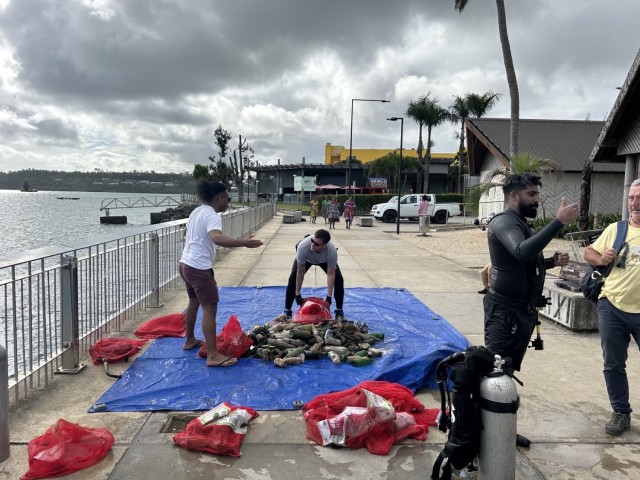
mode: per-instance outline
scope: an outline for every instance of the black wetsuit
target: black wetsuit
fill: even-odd
[[[485,345],[490,351],[512,359],[511,368],[519,370],[537,320],[536,302],[541,298],[545,276],[545,270],[554,266],[553,258],[544,259],[542,251],[562,227],[563,223],[556,219],[535,235],[525,218],[515,210],[508,209],[494,217],[489,225],[488,241],[492,268],[490,283],[491,288],[484,298]]]

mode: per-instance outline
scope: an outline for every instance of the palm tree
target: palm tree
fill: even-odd
[[[469,205],[472,210],[478,211],[481,197],[486,196],[491,197],[492,190],[496,188],[502,188],[505,179],[512,175],[531,173],[537,174],[541,176],[554,170],[558,171],[558,167],[552,160],[539,158],[530,153],[522,152],[511,157],[511,159],[509,167],[499,167],[489,172],[480,184],[470,188],[466,195],[465,203]]]
[[[431,158],[431,138],[432,128],[441,124],[449,118],[449,112],[438,104],[438,100],[430,98],[430,92],[426,96],[421,97],[415,102],[410,102],[406,111],[406,115],[418,123],[419,127],[418,158],[423,170],[423,178],[421,183],[418,187],[422,193],[428,193],[429,185],[429,169]],[[427,143],[426,156],[423,161],[422,153],[423,149],[422,134],[423,126],[427,126]]]
[[[477,118],[483,117],[496,104],[500,97],[500,94],[489,91],[482,94],[472,93],[468,93],[463,97],[455,96],[453,104],[449,107],[450,119],[452,123],[460,123],[460,133],[455,136],[459,139],[458,162],[459,160],[458,177],[458,192],[463,194],[462,181],[462,176],[464,172],[464,162],[465,156],[464,152],[465,132],[465,118],[469,116],[473,116]]]
[[[469,109],[466,97],[454,96],[454,101],[449,107],[449,120],[454,124],[460,123],[460,133],[455,136],[459,139],[458,160],[458,176],[457,187],[458,193],[462,193],[462,179],[465,135],[464,126],[464,119],[469,116]]]
[[[512,58],[508,35],[504,0],[496,0],[499,34],[505,68],[509,89],[511,105],[510,144],[510,157],[513,157],[518,151],[519,112],[519,94],[517,80]],[[469,0],[455,0],[454,8],[462,13]]]

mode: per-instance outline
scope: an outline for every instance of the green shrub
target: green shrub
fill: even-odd
[[[570,224],[562,227],[555,237],[564,239],[566,234],[580,231],[579,226],[579,222],[576,220]],[[607,213],[605,214],[601,214],[601,228],[603,229],[610,224],[614,223],[621,220],[621,214]],[[555,217],[538,217],[531,222],[533,228],[537,230],[542,229],[552,221]],[[588,225],[587,230],[593,230],[594,222],[594,214],[589,214]]]

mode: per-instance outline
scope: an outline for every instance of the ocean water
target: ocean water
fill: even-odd
[[[106,214],[100,210],[103,200],[110,198],[134,198],[144,197],[150,200],[171,197],[179,201],[179,195],[121,193],[57,191],[22,192],[14,190],[0,190],[0,257],[10,254],[71,241],[83,240],[122,232],[126,234],[125,230],[150,224],[150,213],[163,211],[170,207],[119,208],[110,210],[110,215],[126,215],[129,223],[122,225],[101,224],[99,218]],[[58,197],[77,198],[79,200],[58,199]]]

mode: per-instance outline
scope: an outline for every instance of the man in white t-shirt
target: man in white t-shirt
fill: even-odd
[[[185,314],[186,339],[183,348],[188,349],[199,347],[203,342],[197,339],[194,332],[198,308],[202,307],[202,329],[207,346],[206,366],[230,366],[236,363],[237,359],[224,356],[216,350],[216,316],[219,299],[213,268],[213,262],[216,246],[231,248],[239,247],[256,248],[262,245],[262,241],[249,237],[245,239],[235,239],[222,234],[222,220],[220,214],[228,208],[230,198],[225,185],[219,182],[210,182],[202,179],[197,186],[197,196],[203,203],[193,211],[189,217],[187,224],[184,249],[179,265],[179,272],[186,285],[189,301]]]

